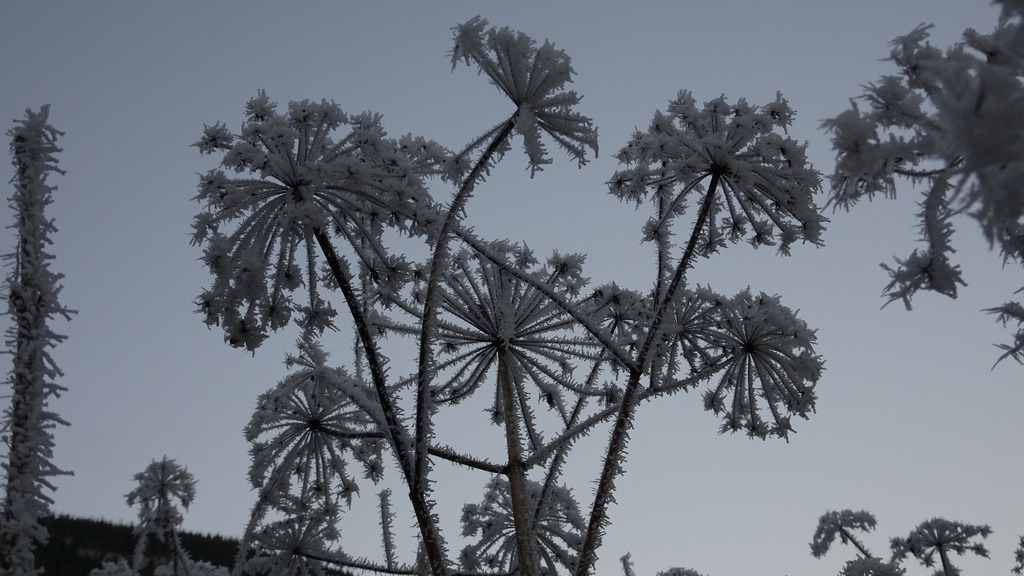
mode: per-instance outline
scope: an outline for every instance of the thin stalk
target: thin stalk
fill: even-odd
[[[690,265],[702,230],[708,218],[720,178],[717,172],[713,174],[688,243],[677,267],[674,277],[666,290],[664,298],[658,307],[642,347],[639,351],[636,366],[630,369],[630,375],[612,431],[593,505],[586,535],[575,574],[579,576],[589,575],[596,561],[596,550],[601,544],[607,519],[607,509],[613,497],[615,478],[619,475],[628,440],[628,431],[632,427],[640,381],[647,363],[647,357],[656,338],[675,293],[684,282],[686,270]]]
[[[505,467],[493,463],[478,459],[462,454],[457,453],[449,447],[430,446],[429,450],[429,454],[447,461],[473,469],[479,470],[495,474],[501,474],[505,472]]]
[[[265,487],[261,489],[258,499],[251,512],[250,517],[239,543],[231,573],[231,576],[241,576],[248,552],[249,545],[256,528],[256,527],[265,514],[270,498],[271,491],[278,480],[273,476],[270,480],[270,487]]]
[[[556,450],[547,469],[541,492],[535,504],[533,516],[533,531],[540,520],[540,515],[546,500],[555,486],[565,459],[571,449],[572,442],[566,442]],[[568,430],[576,425],[588,400],[587,396],[580,396],[569,418],[565,423],[564,429]],[[591,388],[596,380],[600,370],[603,360],[596,360],[585,383],[586,388]]]
[[[487,168],[495,155],[510,135],[515,124],[517,113],[508,119],[482,154],[455,195],[448,210],[431,255],[431,267],[426,286],[420,334],[417,376],[416,418],[415,437],[415,457],[412,488],[419,489],[427,480],[428,438],[431,426],[432,402],[430,394],[430,368],[432,363],[431,342],[435,329],[438,301],[438,291],[443,268],[448,256],[451,233],[472,194],[477,181]]]
[[[953,576],[959,573],[952,565],[950,561],[946,550],[944,546],[940,544],[937,547],[943,568],[943,572],[944,576]]]
[[[352,284],[351,275],[342,257],[338,255],[326,234],[320,230],[315,230],[314,235],[324,255],[330,269],[342,292],[366,354],[366,360],[387,426],[389,438],[409,490],[409,497],[412,504],[432,573],[438,576],[448,573],[444,551],[445,545],[424,490],[415,482],[407,430],[403,428],[387,388],[382,360]]]
[[[390,501],[391,489],[385,489],[378,494],[380,502],[380,522],[386,565],[388,569],[394,569],[397,564],[394,551],[393,514],[390,507]]]
[[[522,460],[522,441],[519,428],[519,412],[516,408],[513,379],[507,358],[507,349],[503,346],[498,349],[498,376],[504,410],[504,420],[506,432],[506,443],[508,455],[507,475],[509,483],[518,560],[517,573],[521,576],[533,576],[538,574],[535,555],[533,550],[534,538],[532,515],[530,509],[525,471]]]
[[[874,557],[868,549],[855,537],[846,528],[840,527],[839,530],[847,540],[855,546],[863,558],[866,559]]]

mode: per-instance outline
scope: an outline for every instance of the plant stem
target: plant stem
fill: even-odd
[[[664,298],[658,307],[638,356],[635,367],[630,369],[630,375],[612,431],[595,497],[587,530],[576,571],[576,576],[588,576],[596,562],[596,549],[600,547],[607,519],[607,508],[613,497],[615,478],[620,474],[628,440],[628,431],[632,426],[640,380],[647,365],[647,357],[656,338],[675,293],[684,282],[686,269],[690,266],[702,230],[708,218],[720,178],[718,173],[713,173],[690,238],[678,265],[674,277],[665,292]]]
[[[437,315],[437,293],[444,266],[448,256],[450,239],[458,218],[472,194],[476,183],[510,134],[515,124],[518,110],[506,122],[482,154],[456,193],[448,210],[431,255],[431,267],[426,286],[421,324],[417,373],[416,423],[415,432],[415,460],[413,474],[415,488],[426,482],[427,472],[428,439],[431,427],[432,401],[430,394],[430,369],[433,357],[430,347]]]
[[[390,441],[409,490],[409,497],[415,513],[421,536],[432,572],[437,576],[447,574],[447,563],[444,551],[444,542],[424,490],[415,480],[407,432],[403,427],[386,385],[382,361],[353,287],[347,265],[334,249],[327,235],[320,230],[315,230],[314,235],[324,255],[330,269],[342,292],[366,354],[366,359],[385,420]]]
[[[534,525],[530,508],[525,471],[521,457],[522,445],[519,428],[519,412],[516,408],[513,379],[507,357],[507,347],[501,346],[498,350],[498,376],[504,410],[503,414],[506,432],[506,442],[508,457],[507,475],[509,482],[518,561],[517,572],[520,576],[534,576],[538,573],[534,551]]]
[[[943,572],[944,576],[954,576],[958,573],[949,560],[947,552],[944,546],[940,544],[937,547],[943,568]]]
[[[866,559],[874,557],[866,547],[844,527],[840,527],[839,530],[848,541],[855,546],[863,558]]]

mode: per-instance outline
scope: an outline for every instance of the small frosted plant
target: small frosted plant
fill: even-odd
[[[455,28],[451,62],[474,66],[513,104],[500,121],[455,152],[419,137],[389,138],[376,114],[347,115],[334,102],[292,102],[285,114],[262,92],[248,103],[240,133],[220,123],[207,126],[197,148],[220,157],[220,166],[201,177],[194,237],[214,281],[196,302],[208,325],[222,327],[227,343],[252,351],[293,320],[302,332],[292,374],[261,397],[247,432],[253,455],[251,481],[258,494],[234,569],[319,574],[338,570],[411,574],[525,574],[592,574],[638,403],[707,385],[703,405],[722,418],[721,432],[741,431],[754,438],[789,438],[792,417],[812,414],[823,361],[814,353],[815,334],[776,296],[745,290],[731,297],[694,285],[687,275],[703,257],[741,239],[788,253],[795,242],[819,243],[824,221],[814,201],[821,178],[786,132],[795,115],[781,96],[761,107],[719,98],[699,106],[684,92],[618,155],[624,168],[612,178],[611,193],[652,210],[643,237],[653,242],[653,274],[646,290],[629,289],[609,280],[591,288],[583,255],[556,251],[539,258],[524,243],[484,238],[464,221],[491,170],[521,138],[532,177],[552,162],[551,141],[582,167],[598,150],[593,121],[577,110],[582,97],[566,88],[574,73],[566,52],[476,17]],[[378,492],[383,554],[375,558],[346,551],[338,530],[364,479],[375,483],[397,470],[416,529],[415,552],[403,554],[393,532],[396,499],[390,489]],[[437,465],[456,466],[485,486],[484,499],[464,506],[462,551],[451,553],[433,490]],[[611,429],[593,500],[581,506],[560,479],[575,442],[601,427]],[[439,436],[437,421],[468,406],[480,407],[478,426],[493,427],[501,444],[470,450]],[[348,369],[327,364],[328,330],[353,328],[356,342]],[[415,369],[404,376],[389,361],[391,338],[413,338]],[[412,256],[389,233],[424,243],[427,255]],[[439,186],[451,195],[444,203],[430,193]]]

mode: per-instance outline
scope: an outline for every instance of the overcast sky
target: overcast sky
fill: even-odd
[[[990,31],[998,11],[982,0],[736,1],[500,2],[6,2],[0,18],[0,117],[6,129],[30,107],[51,103],[51,124],[66,132],[54,206],[56,270],[66,274],[63,304],[81,311],[63,330],[70,338],[55,353],[69,391],[52,405],[72,426],[57,433],[56,463],[76,474],[58,481],[55,512],[130,522],[134,514],[123,502],[134,474],[163,454],[176,459],[198,477],[198,497],[184,520],[187,530],[238,535],[254,498],[246,479],[248,456],[242,433],[258,394],[278,382],[295,333],[276,334],[254,357],[223,344],[221,331],[206,329],[191,302],[209,281],[189,240],[197,174],[213,166],[192,147],[204,125],[222,121],[237,131],[246,100],[264,88],[273,100],[333,98],[346,111],[376,110],[393,136],[411,131],[456,149],[508,115],[508,102],[470,68],[449,69],[450,27],[477,15],[557,44],[572,56],[581,107],[599,126],[601,156],[582,170],[556,150],[555,164],[531,180],[518,148],[492,175],[468,209],[469,220],[483,236],[524,240],[541,255],[554,249],[589,253],[586,272],[595,280],[646,290],[654,260],[649,246],[639,244],[643,216],[608,195],[604,183],[616,168],[613,154],[682,88],[701,101],[724,94],[760,105],[782,91],[798,114],[792,135],[810,141],[810,160],[827,175],[833,158],[818,122],[843,110],[861,86],[892,70],[884,61],[888,40],[930,21],[937,45],[954,42],[966,26]],[[897,201],[880,201],[831,216],[823,249],[797,245],[789,259],[742,244],[698,265],[691,278],[729,295],[747,286],[781,296],[818,334],[818,351],[826,358],[816,416],[796,423],[797,433],[788,444],[717,435],[718,419],[702,411],[697,392],[642,406],[597,572],[619,574],[618,557],[631,551],[639,575],[684,565],[709,576],[834,574],[854,553],[840,546],[823,561],[810,558],[808,544],[819,515],[829,509],[868,509],[876,514],[880,529],[865,540],[880,555],[889,541],[934,516],[993,526],[992,562],[963,560],[966,573],[1008,574],[1017,535],[1024,533],[1024,417],[1024,367],[1008,362],[992,367],[1007,333],[979,310],[1003,303],[1024,283],[1021,269],[1003,269],[971,221],[958,221],[957,256],[969,283],[957,301],[924,294],[909,313],[898,304],[881,309],[886,274],[877,264],[913,250],[916,193],[904,186]],[[486,479],[471,475],[438,490],[447,536],[457,548],[460,505],[477,501]],[[606,431],[581,443],[568,479],[586,507]],[[373,531],[347,527],[344,541],[361,546]],[[451,420],[441,431],[472,436],[476,431]],[[366,481],[363,496],[372,509],[376,490]],[[12,250],[10,230],[2,231],[2,251]],[[451,191],[435,185],[435,198],[448,199]],[[7,183],[13,170],[5,161],[0,178]]]

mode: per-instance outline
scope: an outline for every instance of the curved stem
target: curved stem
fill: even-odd
[[[428,441],[430,434],[432,406],[429,387],[432,356],[430,348],[437,315],[437,294],[443,268],[448,255],[451,232],[470,197],[477,181],[484,173],[495,155],[509,136],[515,124],[517,113],[508,119],[483,153],[455,195],[446,215],[431,255],[431,267],[426,287],[420,334],[417,374],[416,420],[415,435],[415,460],[413,470],[413,489],[419,489],[426,483],[427,469]]]
[[[444,551],[445,546],[425,491],[416,481],[412,464],[408,434],[400,422],[400,418],[387,388],[382,360],[352,284],[351,275],[342,257],[338,255],[326,234],[320,230],[315,230],[314,234],[332,273],[342,292],[366,354],[366,360],[387,426],[389,439],[409,490],[409,497],[415,513],[422,540],[432,572],[438,576],[447,573],[447,564]]]
[[[710,213],[720,178],[718,173],[713,173],[691,235],[672,280],[666,290],[664,298],[658,306],[642,347],[639,351],[636,366],[630,369],[630,375],[613,428],[597,488],[586,535],[575,574],[581,576],[589,574],[596,562],[596,550],[600,546],[607,521],[607,509],[613,497],[615,478],[619,475],[625,455],[629,429],[632,427],[640,381],[647,365],[647,357],[656,338],[675,293],[684,282],[686,270],[690,266],[695,253],[697,243]]]
[[[250,514],[250,517],[239,543],[231,573],[231,576],[241,576],[246,559],[247,559],[249,546],[256,528],[260,520],[264,517],[270,497],[271,492],[276,484],[277,480],[276,476],[270,478],[269,482],[270,486],[264,486],[260,491],[259,497]]]

